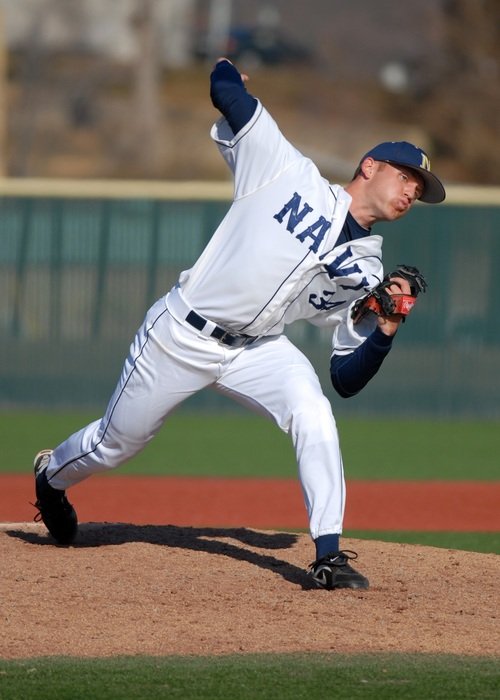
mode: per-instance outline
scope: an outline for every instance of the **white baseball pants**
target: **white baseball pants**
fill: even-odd
[[[260,339],[243,348],[231,348],[203,335],[189,324],[174,317],[166,307],[165,298],[161,298],[150,309],[131,346],[118,383],[103,417],[72,435],[54,450],[46,475],[54,488],[65,490],[93,474],[117,467],[138,453],[157,433],[172,410],[190,396],[206,387],[212,387],[257,412],[273,419],[282,430],[291,436],[295,450],[303,493],[313,540],[321,535],[342,532],[345,498],[345,485],[337,429],[329,402],[323,394],[318,378],[309,360],[283,335]]]

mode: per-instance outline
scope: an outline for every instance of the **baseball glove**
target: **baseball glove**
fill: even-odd
[[[403,323],[414,306],[419,293],[426,290],[427,284],[423,276],[417,268],[399,264],[395,270],[384,277],[381,283],[354,304],[351,314],[354,324],[358,323],[365,315],[371,312],[379,316],[401,315]],[[392,294],[386,290],[393,284],[396,277],[406,279],[410,286],[410,294]]]

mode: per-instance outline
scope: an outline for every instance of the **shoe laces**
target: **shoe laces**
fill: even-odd
[[[358,558],[357,552],[350,550],[341,550],[337,552],[331,552],[310,564],[310,568],[313,569],[320,564],[328,564],[332,566],[341,567],[346,566],[349,560],[354,560]]]
[[[30,506],[31,505],[39,511],[36,514],[32,520],[37,523],[43,520],[42,511],[43,509],[46,513],[55,508],[57,509],[61,509],[66,513],[64,514],[68,513],[73,509],[69,502],[64,492],[56,499],[51,503],[45,502],[42,508],[42,501],[38,499],[33,503],[30,502]]]

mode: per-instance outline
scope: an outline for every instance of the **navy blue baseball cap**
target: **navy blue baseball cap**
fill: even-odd
[[[441,203],[445,198],[445,190],[440,180],[431,172],[430,165],[430,159],[424,151],[411,143],[404,141],[399,142],[385,142],[376,146],[364,155],[360,162],[361,163],[365,158],[370,157],[377,161],[387,162],[391,164],[404,166],[417,172],[423,180],[424,184],[424,191],[419,199],[424,202],[429,203]]]

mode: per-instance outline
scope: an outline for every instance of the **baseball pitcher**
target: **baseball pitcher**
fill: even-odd
[[[42,450],[35,458],[36,519],[41,519],[57,542],[69,545],[77,535],[77,514],[65,495],[66,490],[87,477],[117,467],[139,452],[157,433],[176,405],[208,386],[270,419],[293,441],[315,555],[308,572],[316,585],[325,588],[368,588],[368,579],[349,564],[356,554],[342,549],[340,542],[346,495],[342,460],[334,415],[310,361],[285,337],[285,326],[300,318],[332,329],[331,380],[341,397],[354,396],[373,377],[391,348],[396,332],[427,285],[419,270],[406,264],[385,275],[382,264],[382,238],[371,230],[378,221],[394,221],[405,215],[417,200],[436,204],[446,197],[442,184],[431,171],[428,156],[419,148],[406,142],[381,143],[362,157],[351,181],[345,188],[324,180],[314,163],[290,144],[264,106],[246,90],[245,79],[227,59],[218,60],[211,75],[211,100],[222,115],[210,132],[234,178],[234,198],[228,212],[194,265],[180,274],[177,284],[150,308],[133,341],[117,385],[103,417],[70,436],[54,449]]]

